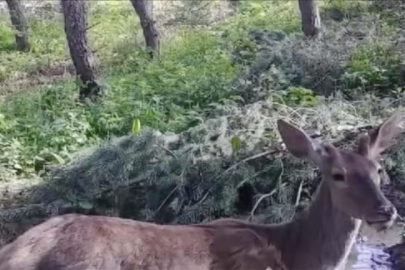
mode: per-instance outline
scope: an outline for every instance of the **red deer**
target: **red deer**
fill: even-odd
[[[357,149],[345,150],[335,148],[332,144],[313,140],[306,133],[282,120],[277,122],[280,135],[288,150],[297,158],[307,158],[317,165],[323,178],[314,195],[311,205],[289,222],[269,225],[251,223],[235,219],[221,219],[207,223],[188,225],[161,225],[113,217],[91,216],[72,214],[55,217],[31,229],[0,250],[0,270],[116,270],[267,270],[319,270],[342,269],[357,234],[362,221],[379,230],[391,227],[397,216],[396,208],[386,198],[380,190],[382,168],[377,161],[380,154],[392,144],[394,137],[403,131],[404,113],[395,113],[374,131],[361,137]]]

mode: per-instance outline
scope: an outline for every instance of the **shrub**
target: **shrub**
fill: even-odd
[[[370,44],[355,49],[348,62],[346,73],[344,77],[348,89],[352,89],[359,88],[364,91],[372,91],[380,95],[388,95],[393,90],[404,85],[403,78],[403,65],[402,56],[395,50],[397,49],[387,45],[375,44],[368,45]]]

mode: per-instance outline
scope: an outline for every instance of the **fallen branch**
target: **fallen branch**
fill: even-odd
[[[287,184],[285,183],[282,184],[277,186],[269,193],[262,195],[257,201],[251,211],[249,221],[250,221],[253,219],[254,215],[254,213],[262,200],[275,194],[277,190],[278,190],[285,186]],[[282,161],[281,163],[281,171],[279,176],[278,177],[277,182],[280,183],[283,175],[284,173],[284,167]]]
[[[295,207],[297,207],[300,201],[302,190],[303,186],[303,182],[305,181],[301,180],[297,194],[295,205]]]
[[[100,22],[98,22],[94,24],[87,27],[85,30],[86,31],[100,24]]]

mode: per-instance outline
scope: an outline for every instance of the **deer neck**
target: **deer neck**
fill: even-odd
[[[283,225],[267,226],[266,235],[269,242],[277,246],[281,251],[283,257],[283,261],[290,270],[322,270],[343,269],[344,265],[358,233],[361,224],[361,220],[352,218],[341,211],[332,204],[331,193],[328,183],[322,181],[314,195],[312,204],[302,213],[292,221]]]

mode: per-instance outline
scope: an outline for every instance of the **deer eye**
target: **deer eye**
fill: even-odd
[[[338,182],[342,182],[346,179],[345,178],[344,174],[340,173],[336,173],[332,175],[333,180]]]
[[[378,171],[377,171],[380,176],[383,172],[383,169],[381,168],[379,168]]]

